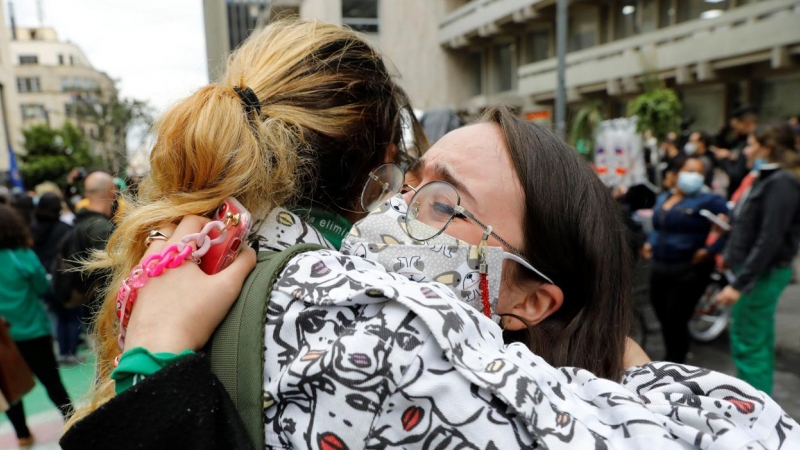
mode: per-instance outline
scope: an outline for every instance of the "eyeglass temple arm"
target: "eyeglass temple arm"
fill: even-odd
[[[464,217],[472,221],[510,250],[514,258],[509,258],[521,264],[538,275],[551,284],[555,284],[551,279],[532,266],[516,248],[508,243],[469,212],[459,205],[455,205],[453,208],[456,214]]]

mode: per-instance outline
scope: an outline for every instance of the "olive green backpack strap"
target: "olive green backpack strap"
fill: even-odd
[[[263,381],[265,349],[265,325],[267,310],[272,289],[278,277],[289,260],[300,253],[322,249],[318,244],[299,244],[280,252],[268,251],[259,252],[256,266],[246,280],[238,299],[212,337],[206,347],[212,371],[222,383],[236,407],[247,431],[256,449],[264,449],[263,390]]]

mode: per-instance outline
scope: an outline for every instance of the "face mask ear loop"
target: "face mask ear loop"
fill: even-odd
[[[484,315],[491,319],[491,305],[489,296],[488,273],[488,264],[487,260],[488,248],[488,239],[492,232],[492,227],[488,225],[479,245],[479,285],[480,289]]]

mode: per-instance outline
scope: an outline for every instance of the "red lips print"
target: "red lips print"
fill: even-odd
[[[348,450],[348,448],[342,441],[338,436],[333,433],[327,432],[318,435],[318,445],[320,450]]]
[[[733,397],[726,397],[725,400],[735,405],[738,411],[743,414],[750,414],[754,412],[755,408],[755,404],[752,402],[743,400]]]
[[[405,410],[402,416],[402,422],[403,428],[407,433],[414,428],[420,423],[424,416],[425,412],[421,407],[416,406],[412,406]]]

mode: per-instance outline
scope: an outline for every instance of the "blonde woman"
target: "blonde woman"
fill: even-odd
[[[480,123],[449,134],[408,169],[379,163],[392,159],[400,140],[369,138],[367,146],[357,141],[381,132],[371,121],[398,117],[390,108],[373,117],[370,107],[383,97],[362,84],[370,65],[349,52],[366,46],[356,35],[326,25],[278,25],[253,37],[230,62],[227,86],[207,88],[166,114],[152,158],[153,174],[141,187],[145,202],[123,221],[108,250],[119,266],[112,292],[143,254],[149,230],[160,233],[147,251],[152,255],[203,227],[209,219],[191,214],[208,213],[228,195],[236,195],[261,223],[256,230],[260,249],[283,250],[297,243],[317,243],[325,249],[304,253],[290,260],[270,292],[264,327],[263,421],[245,425],[201,354],[196,354],[225,315],[254,264],[254,253],[247,249],[222,273],[208,277],[195,264],[182,264],[140,288],[118,369],[110,372],[118,350],[110,295],[99,318],[102,346],[97,397],[62,439],[62,448],[525,448],[632,448],[647,442],[667,448],[709,447],[719,438],[774,448],[799,438],[796,425],[774,402],[733,379],[692,367],[647,365],[622,374],[630,274],[627,243],[609,193],[577,154],[551,133],[497,108]],[[353,256],[333,250],[337,235],[330,212],[342,211],[342,220],[358,219],[355,204],[373,212],[355,224],[343,240]],[[292,186],[330,209],[306,214],[308,223],[280,206],[292,201]],[[463,277],[457,254],[470,259],[479,242],[489,254],[482,287],[476,288],[477,271],[468,263]],[[406,221],[423,210],[446,218],[424,239],[404,235],[432,227]],[[299,73],[281,71],[271,65],[296,49],[307,56]],[[344,84],[317,79],[329,69],[337,77],[356,66],[360,76]],[[437,274],[443,267],[421,264],[434,254],[458,264],[451,273]],[[275,93],[258,83],[261,72],[279,71]],[[457,205],[420,199],[433,192],[443,193]],[[290,127],[263,128],[282,112]],[[763,412],[769,425],[753,427],[749,415]],[[289,108],[305,95],[315,98],[308,108]],[[294,174],[309,167],[313,176],[292,184]],[[720,415],[740,403],[750,412]],[[351,159],[352,152],[367,152],[369,163]],[[397,251],[399,265],[378,255]],[[258,76],[240,71],[245,64],[260,71]],[[684,380],[701,384],[687,394]],[[324,100],[339,98],[336,109]],[[434,237],[438,245],[419,245]]]

